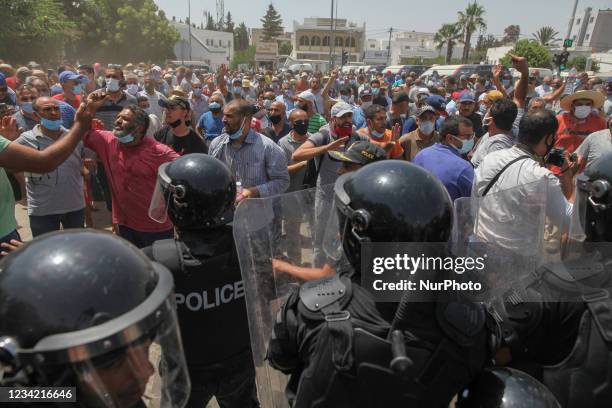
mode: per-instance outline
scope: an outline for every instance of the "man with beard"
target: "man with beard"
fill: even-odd
[[[169,98],[160,100],[159,103],[165,110],[165,126],[154,134],[154,139],[173,148],[178,153],[181,155],[193,153],[207,153],[208,150],[202,138],[190,127],[190,103],[185,97],[174,95]]]
[[[96,152],[106,171],[113,202],[112,211],[113,224],[118,225],[118,234],[140,248],[147,246],[160,239],[172,238],[173,231],[171,222],[158,223],[148,218],[148,210],[156,183],[158,166],[175,159],[180,156],[171,148],[152,139],[144,137],[149,123],[149,118],[146,112],[136,105],[129,105],[119,113],[114,123],[113,131],[92,130],[83,137],[84,145]],[[96,110],[106,104],[109,96],[103,92],[89,94],[87,107],[94,115]]]

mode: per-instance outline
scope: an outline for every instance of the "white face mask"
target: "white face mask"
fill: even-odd
[[[418,127],[423,134],[428,135],[432,133],[434,131],[435,125],[433,121],[425,121],[420,123]]]
[[[128,84],[127,87],[127,92],[131,95],[135,95],[138,93],[139,89],[138,85],[134,84]]]
[[[591,107],[589,106],[578,106],[574,108],[574,115],[579,119],[585,119],[591,112]]]
[[[372,101],[368,101],[366,102],[362,102],[361,106],[363,109],[367,109],[368,107],[372,105]]]
[[[119,84],[119,80],[114,78],[107,78],[106,81],[106,86],[108,91],[111,92],[117,92],[120,88]]]

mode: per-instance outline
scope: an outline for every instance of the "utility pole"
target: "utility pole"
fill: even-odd
[[[188,15],[189,23],[188,27],[189,45],[189,61],[192,61],[192,43],[191,24],[192,24],[191,19],[191,15],[190,11],[191,9],[190,4],[190,0],[188,0]]]
[[[334,40],[334,0],[331,0],[331,6],[330,27],[330,31],[331,33],[329,47],[329,59],[330,71],[333,66],[332,51],[332,44]]]
[[[390,58],[390,49],[391,37],[393,30],[392,26],[389,30],[388,48],[387,60],[387,64],[388,66],[391,65]]]
[[[348,60],[350,63],[350,56],[352,52],[351,48],[352,49],[353,48],[352,45],[352,28],[350,28],[349,31],[348,50]]]

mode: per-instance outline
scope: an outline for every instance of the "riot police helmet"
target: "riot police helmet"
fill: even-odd
[[[456,408],[519,408],[523,407],[538,408],[561,408],[561,406],[549,389],[534,378],[522,371],[506,367],[485,369],[469,387],[460,394],[456,403]]]
[[[444,185],[434,176],[422,168],[408,162],[396,160],[386,160],[369,164],[356,171],[339,177],[334,187],[335,203],[338,215],[340,235],[345,254],[352,265],[357,268],[360,262],[361,246],[363,242],[448,242],[452,227],[452,202]]]
[[[156,398],[171,406],[183,407],[189,395],[189,379],[183,353],[175,310],[172,276],[166,268],[150,261],[135,247],[126,241],[109,233],[92,230],[75,229],[42,235],[0,261],[0,386],[76,387],[77,401],[83,407],[132,407],[142,405],[146,389],[147,397]],[[161,385],[152,388],[153,382],[161,377]]]
[[[236,185],[230,169],[221,161],[206,154],[188,154],[168,163],[161,165],[158,171],[157,185],[149,209],[149,216],[159,222],[166,222],[168,216],[178,230],[189,230],[213,228],[230,222],[236,194]]]

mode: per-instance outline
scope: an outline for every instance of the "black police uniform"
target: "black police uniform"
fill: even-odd
[[[293,407],[447,407],[452,398],[472,380],[489,363],[494,352],[491,333],[495,324],[481,305],[469,302],[453,294],[444,299],[431,298],[431,302],[402,302],[399,307],[393,303],[376,303],[367,291],[347,277],[351,274],[356,282],[359,276],[341,269],[338,275],[306,283],[289,297],[277,316],[268,351],[268,359],[273,367],[291,376],[286,392]],[[335,202],[339,212],[341,235],[345,254],[357,271],[360,266],[361,243],[365,238],[375,242],[445,242],[450,235],[452,205],[446,189],[433,176],[417,166],[401,161],[383,161],[367,165],[356,172],[340,176],[335,187]],[[396,323],[390,337],[391,321]]]
[[[609,407],[612,400],[612,310],[612,253],[599,253],[600,259],[589,249],[582,249],[582,258],[572,261],[565,261],[562,269],[557,265],[546,265],[538,270],[532,278],[527,292],[531,298],[541,295],[544,301],[536,302],[518,301],[516,297],[511,301],[495,308],[503,329],[505,342],[512,352],[512,365],[529,372],[544,383],[555,395],[563,407]],[[576,213],[584,212],[584,219],[579,221],[584,229],[587,242],[612,242],[612,153],[592,164],[578,179],[578,194]],[[549,300],[558,299],[558,303]]]
[[[170,196],[168,213],[178,231],[179,239],[158,241],[143,250],[147,256],[169,268],[174,276],[178,319],[192,386],[188,406],[203,406],[214,396],[221,407],[258,407],[255,385],[255,374],[252,359],[244,288],[232,233],[232,227],[226,223],[231,217],[230,209],[236,196],[232,175],[223,163],[205,154],[190,154],[182,157],[160,169],[169,184],[162,186]],[[178,185],[184,192],[173,196],[169,191]]]

